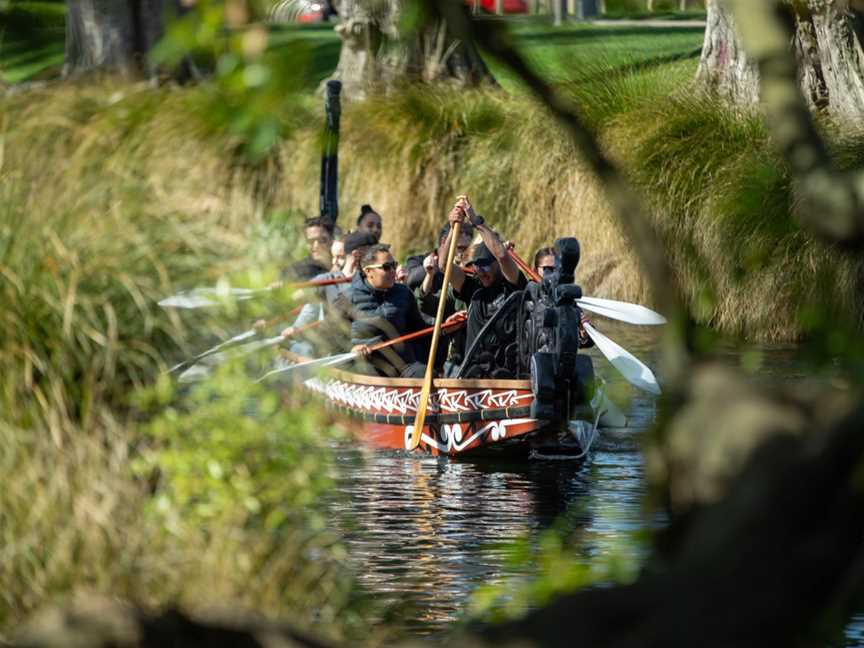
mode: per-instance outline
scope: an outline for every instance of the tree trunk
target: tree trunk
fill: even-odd
[[[758,74],[756,68],[748,59],[735,31],[730,10],[718,0],[707,0],[707,23],[700,63],[696,77],[718,95],[734,104],[749,105],[758,102]]]
[[[679,0],[679,11],[686,11],[687,7],[687,0]]]
[[[143,72],[149,75],[153,72],[146,60],[146,55],[154,44],[161,38],[163,31],[162,18],[166,0],[69,0],[66,21],[66,46],[64,75],[72,75],[98,69],[113,70],[125,73]]]
[[[474,46],[458,41],[451,36],[443,22],[437,21],[409,37],[401,36],[399,30],[403,7],[403,0],[374,3],[367,0],[342,0],[339,6],[340,22],[336,29],[342,40],[339,62],[332,78],[343,82],[343,96],[349,99],[362,99],[372,92],[387,90],[404,83],[423,82],[454,81],[462,85],[477,85],[484,81],[494,80]]]
[[[798,60],[800,86],[812,110],[826,113],[836,120],[850,123],[859,121],[864,114],[864,51],[861,46],[864,33],[864,12],[850,7],[849,0],[807,0],[807,3],[790,4],[796,29],[792,44]],[[697,77],[716,93],[735,104],[746,105],[757,103],[759,98],[757,69],[747,58],[736,34],[729,10],[719,0],[709,0],[706,33]]]

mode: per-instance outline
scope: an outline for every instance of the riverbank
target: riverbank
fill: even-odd
[[[650,207],[685,298],[700,322],[721,332],[757,341],[794,341],[808,335],[810,305],[828,305],[830,313],[860,321],[862,262],[825,246],[797,227],[794,218],[795,193],[782,162],[773,152],[758,116],[722,107],[691,84],[696,58],[678,54],[638,64],[600,59],[588,43],[589,54],[560,86],[577,100],[611,155],[624,167]],[[342,123],[340,195],[343,225],[349,227],[361,204],[370,203],[385,216],[385,238],[401,257],[429,248],[455,194],[467,192],[481,211],[524,255],[564,234],[577,236],[584,246],[578,279],[588,294],[652,304],[651,292],[596,183],[583,169],[565,134],[523,93],[421,89],[345,107]],[[319,99],[306,94],[293,105],[286,137],[263,162],[244,162],[241,138],[199,113],[213,99],[206,86],[188,89],[98,84],[50,87],[4,99],[4,111],[17,128],[6,135],[6,169],[14,169],[28,187],[44,186],[48,177],[54,204],[74,206],[85,196],[117,189],[111,174],[136,178],[159,189],[147,208],[196,223],[200,215],[217,213],[240,249],[247,229],[262,226],[267,215],[292,212],[295,219],[317,212]],[[834,138],[839,160],[848,167],[860,163],[863,138],[857,133]],[[94,172],[107,153],[112,174]],[[32,195],[23,200],[39,211],[41,199]],[[114,145],[127,152],[122,161],[110,152]],[[31,164],[20,165],[17,158],[25,152]],[[171,277],[182,284],[190,277]]]

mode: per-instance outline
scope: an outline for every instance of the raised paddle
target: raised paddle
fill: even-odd
[[[298,314],[303,306],[301,305],[292,310],[286,315],[278,316],[266,321],[261,327],[254,327],[227,340],[191,358],[187,359],[168,369],[166,373],[173,373],[182,368],[190,366],[206,358],[226,349],[237,345],[247,340],[260,334],[260,330],[271,326],[287,318]]]
[[[584,310],[612,319],[635,325],[660,325],[666,323],[666,318],[652,310],[640,305],[624,302],[594,297],[577,298],[576,303]]]
[[[599,332],[589,322],[584,322],[585,331],[594,342],[597,348],[610,362],[628,382],[636,387],[657,395],[661,393],[660,387],[653,373],[647,366],[619,345]],[[601,309],[605,305],[605,311],[613,312],[614,307],[634,307],[634,317],[639,316],[648,321],[638,323],[665,323],[665,318],[649,309],[635,305],[595,298],[588,298],[595,309]],[[525,272],[535,281],[540,281],[539,275],[511,249],[507,250],[516,263]],[[584,299],[577,300],[577,305],[583,306]],[[612,317],[605,312],[599,314]],[[649,321],[659,319],[663,322]],[[647,312],[640,312],[640,308]],[[584,308],[589,311],[593,308]]]
[[[428,360],[415,418],[414,426],[407,450],[414,450],[419,444],[425,419],[428,402],[432,387],[434,364],[437,353],[438,342],[440,337],[447,297],[462,222],[457,221],[453,223],[449,248],[446,261],[445,269],[433,331]]]
[[[228,288],[224,290],[218,288],[198,288],[187,291],[183,291],[177,294],[159,301],[158,305],[164,308],[174,308],[193,309],[217,306],[222,298],[230,297],[237,301],[243,301],[271,293],[275,290],[285,288],[297,290],[312,287],[321,287],[350,282],[353,277],[337,277],[337,278],[280,284],[260,289],[236,288]]]
[[[656,325],[665,324],[667,320],[661,315],[652,310],[640,305],[594,297],[583,297],[576,300],[577,305],[587,311],[612,319],[635,325]],[[542,278],[513,250],[508,248],[508,252],[518,266],[534,281],[540,282]]]
[[[249,355],[258,351],[278,345],[290,337],[303,333],[320,325],[323,320],[316,320],[293,330],[288,336],[281,335],[254,341],[232,349],[227,352],[215,353],[204,358],[205,363],[198,362],[186,369],[178,378],[178,382],[185,383],[195,381],[209,374],[209,369],[206,365],[214,366],[226,361]]]
[[[346,363],[360,357],[360,352],[352,351],[320,358],[308,360],[288,366],[282,367],[272,370],[261,377],[255,382],[261,382],[272,376],[301,369],[308,369],[322,367],[330,367]],[[369,352],[372,353],[397,344],[414,340],[433,333],[435,327],[428,327],[412,333],[392,339],[369,345]],[[449,317],[441,328],[448,332],[461,327],[467,319],[467,315],[463,310]]]

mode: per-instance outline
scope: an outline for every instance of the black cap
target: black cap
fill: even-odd
[[[497,260],[485,244],[481,242],[473,246],[472,247],[469,252],[469,257],[465,264],[465,265],[469,266],[479,261],[495,261]]]
[[[373,245],[377,243],[377,241],[372,233],[360,230],[348,234],[344,239],[344,243],[345,253],[348,254],[360,248]]]

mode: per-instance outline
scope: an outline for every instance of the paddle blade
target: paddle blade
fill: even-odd
[[[624,302],[591,297],[584,297],[577,300],[577,305],[586,310],[608,318],[638,325],[657,325],[664,324],[668,321],[661,315],[652,310],[640,305]]]
[[[643,363],[616,343],[596,330],[591,324],[585,323],[585,329],[599,350],[621,374],[629,383],[638,388],[656,395],[661,395],[661,389],[652,371]]]
[[[165,308],[173,308],[192,309],[218,306],[224,299],[232,298],[237,301],[245,301],[258,295],[271,292],[270,288],[257,289],[241,288],[228,288],[224,289],[218,288],[199,288],[189,291],[185,291],[159,301],[158,306]]]
[[[212,307],[218,305],[218,302],[201,294],[193,292],[185,292],[160,300],[157,304],[163,308],[169,308],[192,309]]]
[[[180,374],[177,381],[184,384],[196,382],[202,380],[210,375],[211,371],[210,369],[202,364],[195,364]]]
[[[274,369],[261,376],[256,382],[260,383],[275,375],[286,374],[301,370],[309,370],[326,367],[331,367],[346,363],[354,359],[359,355],[355,352],[349,352],[317,359],[309,360],[295,364]]]

